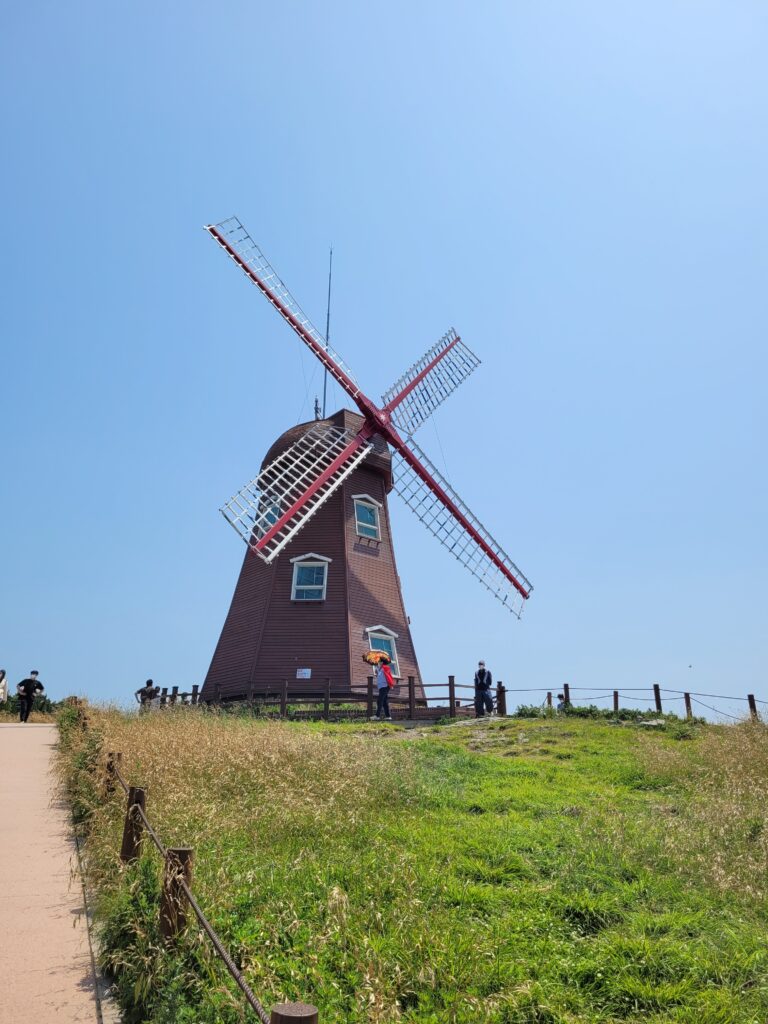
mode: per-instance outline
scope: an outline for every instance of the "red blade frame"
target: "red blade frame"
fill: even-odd
[[[297,499],[293,504],[252,547],[257,552],[267,547],[270,542],[283,528],[309,499],[315,495],[338,469],[364,444],[368,441],[370,435],[364,426],[353,439],[327,468]]]
[[[391,413],[418,385],[430,372],[461,340],[460,336],[457,334],[453,340],[427,364],[417,376],[388,402],[384,409],[387,413]]]
[[[360,391],[358,386],[304,327],[258,275],[224,238],[215,225],[206,225],[206,229],[308,346],[357,405],[366,421],[344,454],[345,459],[376,432],[395,449],[460,524],[502,574],[527,601],[532,590],[524,586],[513,575],[439,484],[424,467],[403,440],[391,421],[391,410],[396,407],[436,363],[458,342],[459,338],[434,358],[425,369],[382,409]],[[317,492],[327,477],[327,472],[312,484],[291,509],[272,528],[262,539],[265,543],[298,508]]]

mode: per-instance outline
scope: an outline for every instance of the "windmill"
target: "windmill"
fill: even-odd
[[[258,475],[220,509],[250,549],[202,693],[239,698],[264,689],[275,676],[308,680],[331,671],[330,662],[320,663],[327,634],[336,648],[345,646],[345,660],[333,664],[334,685],[354,687],[362,671],[354,661],[360,645],[387,649],[388,635],[398,651],[396,658],[420,680],[391,546],[385,497],[392,488],[425,526],[508,610],[519,617],[533,586],[413,440],[413,434],[481,362],[452,328],[384,394],[380,407],[364,394],[347,365],[312,324],[237,217],[205,229],[293,329],[357,407],[358,413],[343,410],[328,419],[293,427],[271,447]],[[330,601],[332,561],[346,562],[346,589]],[[366,621],[386,613],[397,626]],[[315,548],[335,543],[333,558]],[[307,615],[308,605],[325,605],[319,615]],[[304,628],[315,637],[302,647]],[[352,565],[353,553],[367,557]],[[314,656],[315,667],[300,664]],[[368,486],[363,493],[351,494],[358,486]]]

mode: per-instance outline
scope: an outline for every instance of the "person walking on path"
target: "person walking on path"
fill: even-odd
[[[135,692],[135,696],[140,705],[140,712],[146,712],[150,710],[152,700],[158,696],[159,692],[159,687],[155,687],[152,679],[148,679],[143,687],[142,687]]]
[[[0,669],[0,703],[4,703],[8,700],[7,683],[7,674],[4,669]]]
[[[394,679],[390,667],[390,661],[386,658],[382,658],[379,663],[376,675],[378,690],[376,719],[391,721],[391,717],[389,705],[389,689],[394,686]]]
[[[29,715],[33,707],[35,696],[44,694],[44,689],[43,685],[38,678],[39,674],[37,670],[32,670],[29,676],[17,684],[17,693],[19,697],[19,708],[20,722],[25,723],[28,721]]]
[[[493,700],[491,691],[492,683],[492,675],[490,671],[486,669],[485,663],[482,659],[478,664],[478,668],[474,677],[476,718],[483,717],[486,711],[489,715],[493,713]]]

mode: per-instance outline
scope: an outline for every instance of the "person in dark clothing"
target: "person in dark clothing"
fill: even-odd
[[[481,660],[478,665],[478,669],[474,675],[476,717],[483,717],[486,711],[491,715],[493,711],[493,700],[491,691],[492,683],[492,676],[490,671],[486,669],[484,661]]]
[[[159,687],[155,687],[152,679],[148,679],[143,687],[139,689],[135,692],[135,696],[140,705],[140,711],[149,711],[152,700],[158,696],[160,691]]]
[[[26,723],[33,706],[35,696],[44,692],[44,688],[42,684],[38,679],[39,674],[37,670],[33,670],[28,677],[17,684],[17,692],[19,699],[19,706],[20,722]]]

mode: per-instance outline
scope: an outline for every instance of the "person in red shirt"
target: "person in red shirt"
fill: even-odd
[[[385,656],[381,658],[378,666],[376,676],[378,691],[376,719],[391,721],[391,717],[389,705],[389,689],[394,686],[394,679],[391,671],[389,659]]]

